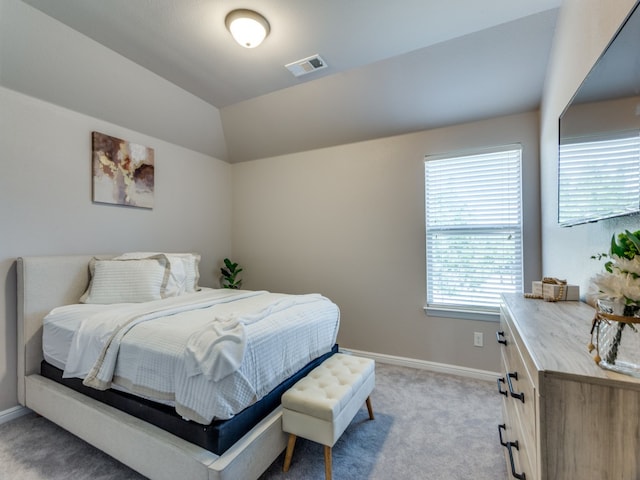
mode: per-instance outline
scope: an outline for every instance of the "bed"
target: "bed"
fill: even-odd
[[[54,308],[78,303],[78,299],[90,291],[93,278],[88,267],[95,256],[82,255],[53,257],[21,257],[17,262],[18,307],[18,395],[20,403],[58,424],[151,479],[187,478],[192,479],[256,479],[286,447],[286,438],[281,429],[280,395],[297,379],[335,351],[335,337],[339,323],[339,314],[335,319],[335,334],[330,345],[324,344],[302,368],[295,367],[295,372],[286,372],[286,379],[270,379],[278,385],[265,384],[260,388],[267,389],[238,411],[212,413],[214,419],[208,424],[206,414],[186,421],[179,417],[189,417],[190,404],[177,415],[175,411],[182,402],[175,399],[157,405],[148,398],[138,397],[127,382],[122,387],[109,384],[98,390],[84,385],[82,379],[71,376],[63,378],[64,365],[56,364],[55,355],[43,354],[43,320]],[[266,292],[255,293],[243,291],[232,294],[246,297],[245,302],[262,302]],[[245,367],[235,367],[224,378],[234,375]],[[113,256],[96,256],[100,260],[110,260]],[[211,292],[216,299],[221,290]],[[220,368],[215,367],[213,371],[215,376]],[[282,298],[277,305],[285,305]]]

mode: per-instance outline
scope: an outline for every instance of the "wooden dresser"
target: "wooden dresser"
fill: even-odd
[[[640,379],[604,370],[596,365],[587,349],[594,310],[588,305],[578,302],[547,302],[535,299],[526,299],[520,294],[503,295],[500,327],[496,338],[501,344],[501,376],[498,380],[498,388],[503,397],[503,424],[498,427],[500,441],[504,447],[509,477],[525,480],[640,480]]]

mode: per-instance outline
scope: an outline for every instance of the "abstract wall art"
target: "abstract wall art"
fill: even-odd
[[[98,132],[92,132],[93,191],[93,202],[132,206],[151,209],[154,203],[154,149],[136,144]]]

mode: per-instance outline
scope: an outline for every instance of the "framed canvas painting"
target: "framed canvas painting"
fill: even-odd
[[[154,149],[136,144],[98,132],[92,132],[93,191],[93,202],[122,205],[152,209],[154,202]]]

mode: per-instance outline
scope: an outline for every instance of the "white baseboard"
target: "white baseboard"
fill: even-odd
[[[340,347],[340,351],[344,353],[349,353],[371,359],[381,363],[401,366],[460,376],[486,381],[495,382],[499,375],[497,372],[488,371],[453,365],[395,356],[362,351]]]
[[[25,407],[21,406],[16,406],[0,412],[0,425],[7,422],[15,419],[27,414],[31,412],[31,410]]]

